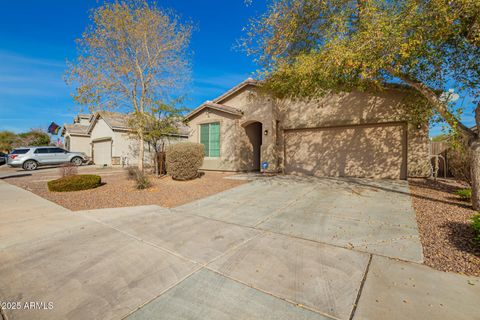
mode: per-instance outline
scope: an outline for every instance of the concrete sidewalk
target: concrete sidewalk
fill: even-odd
[[[340,246],[264,228],[257,222],[253,223],[252,213],[240,223],[233,223],[206,216],[213,213],[205,201],[190,205],[196,210],[177,209],[171,210],[153,206],[96,210],[73,213],[19,188],[0,181],[0,302],[20,303],[21,311],[4,308],[3,313],[10,319],[272,319],[479,319],[478,302],[480,295],[480,279],[437,271],[420,264],[383,257],[359,248],[344,248]],[[237,201],[234,195],[243,192],[240,187],[219,195],[218,199]],[[260,212],[258,220],[265,221],[277,216]],[[39,302],[33,308],[25,309],[25,302]],[[251,188],[252,193],[259,193],[265,182],[259,182],[259,189]],[[303,193],[298,191],[297,196],[291,196],[292,206]],[[240,215],[232,214],[227,219],[241,219]]]

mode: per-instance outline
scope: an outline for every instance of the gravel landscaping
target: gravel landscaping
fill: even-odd
[[[176,181],[168,177],[158,178],[149,176],[153,186],[145,190],[135,190],[135,182],[127,179],[126,169],[99,169],[84,167],[78,172],[83,174],[87,173],[100,175],[104,184],[95,189],[71,192],[50,192],[47,187],[47,181],[59,178],[58,170],[51,169],[44,172],[38,171],[32,176],[9,178],[4,181],[23,188],[73,211],[93,209],[121,207],[144,205],[158,205],[164,207],[175,207],[202,198],[212,195],[247,182],[243,180],[224,179],[230,173],[207,172],[200,178],[188,181]]]
[[[476,276],[480,276],[480,246],[474,242],[475,233],[470,226],[470,219],[475,212],[471,207],[470,203],[459,199],[454,193],[457,189],[467,187],[452,180],[440,180],[436,182],[424,179],[409,179],[412,194],[423,250],[426,265],[441,271],[448,271]]]

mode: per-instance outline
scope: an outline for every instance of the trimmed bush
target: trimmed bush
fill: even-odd
[[[101,185],[101,177],[97,175],[73,175],[54,180],[48,182],[48,188],[50,191],[61,192],[67,192],[84,190],[91,189],[95,188]]]
[[[198,177],[198,169],[203,165],[204,151],[204,145],[197,143],[184,142],[173,144],[167,147],[166,153],[167,173],[172,176],[173,179],[178,180],[190,180]]]
[[[470,201],[471,199],[472,190],[469,188],[465,188],[467,189],[459,189],[455,191],[455,194],[461,198],[462,200],[466,201]]]

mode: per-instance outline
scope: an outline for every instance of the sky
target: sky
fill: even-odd
[[[16,132],[27,131],[32,128],[46,128],[53,121],[61,125],[72,122],[75,115],[81,110],[81,106],[75,104],[71,96],[72,88],[67,86],[63,80],[67,59],[72,60],[76,56],[75,39],[79,38],[89,22],[89,10],[102,3],[96,0],[24,0],[22,1],[2,1],[0,5],[0,130],[10,130]],[[252,5],[246,5],[244,0],[159,0],[160,6],[173,9],[184,18],[192,21],[196,27],[191,39],[192,61],[192,82],[187,90],[185,106],[192,109],[207,100],[212,100],[240,82],[253,75],[257,68],[251,58],[234,47],[250,17],[262,13],[267,8],[264,0],[255,0]]]
[[[63,80],[67,59],[71,60],[75,58],[75,39],[79,38],[89,22],[89,10],[101,4],[98,0],[23,0],[21,1],[3,1],[0,5],[0,129],[21,132],[34,128],[46,129],[53,120],[58,124],[71,123],[75,115],[81,111],[81,106],[76,105],[71,97],[72,88],[68,87]],[[240,82],[253,75],[257,68],[252,58],[234,47],[250,17],[256,16],[266,11],[266,0],[253,0],[251,5],[246,5],[244,0],[157,0],[162,7],[172,8],[184,18],[194,21],[197,30],[192,35],[191,48],[193,52],[192,71],[192,82],[186,94],[185,106],[192,109],[205,101],[213,99]],[[463,117],[467,125],[474,125],[474,120],[470,100],[461,96],[456,102],[468,107]],[[437,135],[440,131],[439,127],[431,129],[431,135]]]

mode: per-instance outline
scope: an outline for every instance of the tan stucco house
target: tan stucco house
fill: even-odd
[[[70,151],[83,152],[92,159],[93,163],[97,165],[135,165],[138,159],[138,149],[139,143],[137,139],[133,138],[131,130],[128,126],[128,120],[126,114],[116,112],[100,111],[93,114],[84,115],[80,114],[74,118],[73,124],[64,124],[62,131],[62,135],[64,139],[65,148]],[[182,141],[188,139],[188,128],[184,126],[180,126],[178,135],[170,135],[166,141],[172,143]],[[147,161],[153,151],[147,143],[145,147]]]
[[[428,126],[419,126],[408,123],[406,109],[402,105],[408,94],[408,90],[393,87],[377,94],[358,92],[331,94],[315,101],[303,102],[276,99],[260,91],[259,83],[252,79],[248,79],[214,100],[205,102],[186,116],[190,130],[189,140],[205,144],[206,155],[203,166],[204,170],[249,171],[260,170],[262,163],[268,163],[268,168],[262,170],[268,172],[279,172],[290,174],[325,176],[342,176],[405,179],[409,176],[425,176],[429,173]]]

